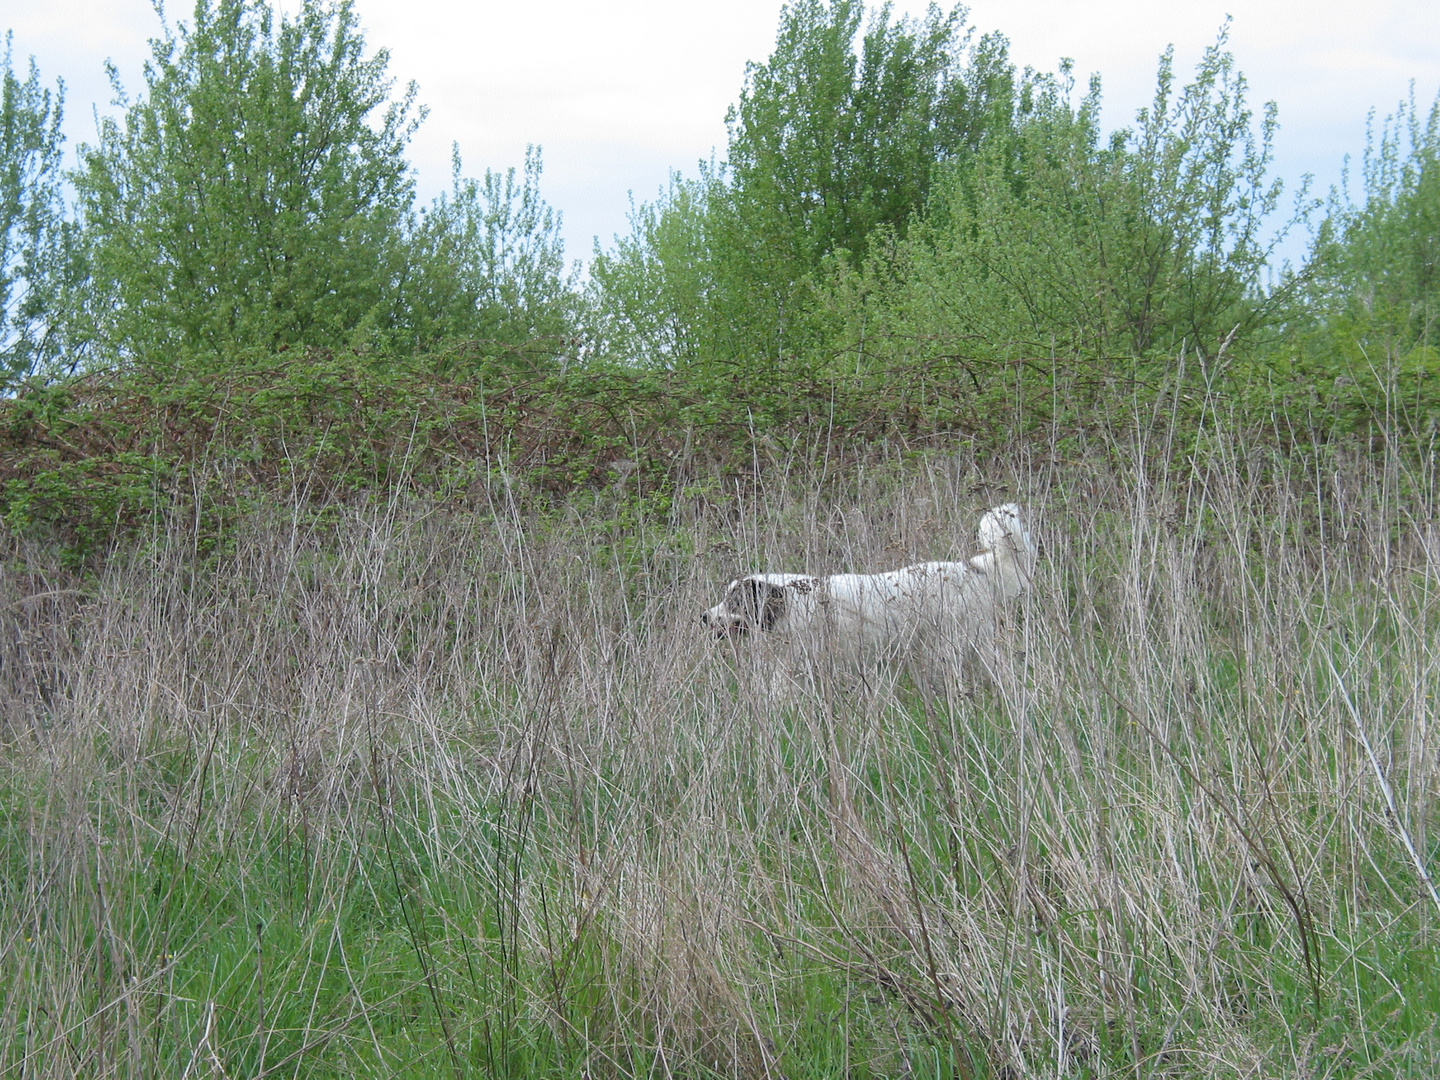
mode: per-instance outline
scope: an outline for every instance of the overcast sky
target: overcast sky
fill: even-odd
[[[739,95],[746,61],[768,57],[778,24],[779,0],[729,0],[725,3],[652,0],[531,0],[527,3],[441,0],[355,0],[370,46],[390,49],[392,72],[401,84],[414,79],[431,114],[411,149],[421,195],[426,201],[448,184],[451,142],[458,142],[469,174],[521,164],[527,143],[543,147],[546,199],[563,213],[568,255],[588,259],[596,236],[605,245],[626,228],[630,192],[639,202],[653,198],[673,168],[693,176],[697,160],[725,151],[725,110]],[[1291,185],[1308,171],[1322,190],[1339,181],[1344,156],[1364,151],[1367,112],[1390,113],[1414,80],[1416,97],[1427,109],[1440,88],[1440,2],[1425,0],[1357,4],[1350,0],[1191,0],[1185,3],[1132,0],[974,0],[968,21],[979,32],[1002,31],[1017,63],[1052,71],[1062,56],[1073,59],[1082,85],[1091,71],[1104,77],[1106,125],[1125,126],[1152,94],[1157,56],[1169,44],[1176,46],[1178,75],[1186,76],[1229,14],[1232,50],[1251,83],[1254,104],[1275,99],[1280,112],[1276,170]],[[160,24],[148,0],[0,0],[0,28],[13,28],[17,61],[34,54],[47,81],[65,78],[70,143],[94,139],[93,106],[109,107],[104,61],[113,58],[129,91],[143,90],[141,66]],[[170,3],[169,17],[189,18],[191,3]],[[924,3],[896,2],[896,11],[920,13]],[[299,0],[282,0],[277,7],[294,12]]]

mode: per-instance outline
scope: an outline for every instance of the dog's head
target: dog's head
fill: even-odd
[[[700,621],[712,630],[717,638],[747,634],[750,630],[769,631],[776,629],[784,620],[794,593],[810,593],[814,580],[796,575],[772,575],[756,574],[731,582],[722,601],[701,614]]]

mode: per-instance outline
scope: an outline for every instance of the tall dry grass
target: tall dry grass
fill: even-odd
[[[762,478],[697,478],[666,514],[637,515],[625,486],[560,505],[528,503],[503,482],[468,507],[398,497],[385,504],[257,510],[208,554],[172,521],[83,581],[62,575],[44,544],[10,536],[0,595],[0,697],[4,711],[0,1076],[482,1075],[1421,1076],[1438,1052],[1434,892],[1440,546],[1434,480],[1387,453],[1292,460],[1219,438],[1173,469],[1139,438],[1042,460],[883,455],[841,471],[773,464]],[[979,511],[1013,497],[1034,508],[1043,555],[1035,587],[1013,614],[1001,671],[946,701],[908,687],[861,695],[843,679],[780,707],[756,687],[753,666],[701,633],[695,618],[736,572],[871,570],[966,554]]]

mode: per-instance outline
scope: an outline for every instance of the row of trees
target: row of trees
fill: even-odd
[[[636,214],[634,234],[593,267],[603,310],[626,314],[610,328],[612,349],[662,363],[688,363],[707,355],[812,355],[866,360],[900,351],[1172,354],[1184,340],[1207,350],[1268,323],[1286,289],[1262,289],[1261,277],[1281,236],[1269,228],[1281,187],[1267,177],[1275,120],[1268,110],[1257,132],[1245,103],[1245,85],[1222,41],[1207,51],[1194,81],[1177,90],[1169,54],[1162,58],[1155,101],[1137,117],[1136,129],[1101,137],[1098,79],[1078,103],[1067,68],[1054,76],[1014,70],[1002,39],[957,40],[957,16],[894,27],[881,11],[856,53],[851,47],[860,5],[814,0],[792,7],[775,58],[751,70],[746,92],[731,118],[730,171],[674,183],[666,198]],[[840,103],[846,124],[820,123],[805,106],[810,90]],[[867,100],[875,87],[906,87],[881,107]],[[819,46],[806,52],[792,46],[797,38]],[[666,297],[669,310],[645,298]]]
[[[1319,203],[1303,185],[1289,201],[1272,171],[1276,108],[1255,115],[1227,44],[1228,23],[1187,82],[1177,78],[1171,51],[1160,58],[1154,99],[1126,130],[1101,131],[1099,78],[1078,94],[1068,65],[1053,74],[1016,69],[999,34],[977,37],[963,25],[961,10],[896,23],[886,6],[868,17],[859,0],[797,0],[786,8],[775,52],[765,64],[750,66],[740,101],[730,114],[728,159],[688,179],[677,175],[657,200],[634,210],[631,233],[592,262],[588,332],[599,354],[681,369],[798,362],[804,373],[885,381],[897,368],[960,359],[973,379],[976,360],[1084,359],[1104,370],[1166,367],[1181,353],[1247,355],[1296,373],[1294,357],[1307,353],[1311,381],[1340,375],[1349,351],[1410,358],[1416,372],[1433,365],[1429,344],[1440,286],[1434,263],[1440,243],[1440,105],[1426,114],[1410,101],[1388,122],[1366,155],[1361,190]],[[1314,229],[1309,256],[1302,267],[1276,266],[1276,253],[1292,229]]]
[[[1182,86],[1166,53],[1153,100],[1129,129],[1107,135],[1099,126],[1099,80],[1078,96],[1070,74],[1016,70],[1000,35],[975,36],[959,8],[908,21],[855,0],[796,0],[785,8],[774,54],[750,68],[730,117],[727,154],[633,211],[631,232],[595,255],[586,282],[565,262],[557,214],[541,199],[538,151],[516,172],[465,178],[456,154],[452,192],[419,209],[405,152],[423,114],[413,85],[396,92],[384,50],[368,51],[348,0],[306,0],[294,18],[277,17],[266,0],[198,0],[192,18],[154,41],[143,93],[129,99],[112,71],[119,117],[104,120],[70,172],[62,165],[61,92],[45,87],[34,64],[17,76],[7,47],[0,86],[0,356],[9,379],[100,364],[150,372],[186,365],[239,365],[294,345],[423,352],[460,339],[488,343],[479,355],[540,358],[770,377],[778,370],[881,379],[897,365],[947,357],[1009,359],[1039,356],[1164,363],[1180,351],[1263,351],[1266,342],[1303,336],[1317,351],[1337,325],[1383,335],[1389,348],[1427,348],[1440,282],[1439,112],[1405,105],[1368,152],[1358,199],[1335,196],[1323,211],[1299,194],[1285,223],[1280,184],[1270,176],[1275,110],[1253,116],[1223,34]],[[1277,271],[1272,260],[1281,234],[1313,215],[1318,227],[1307,266]]]

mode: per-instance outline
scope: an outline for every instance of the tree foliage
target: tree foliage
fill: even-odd
[[[709,316],[708,305],[714,294],[714,264],[708,243],[710,199],[716,182],[707,175],[692,181],[672,172],[670,185],[655,202],[632,205],[629,236],[618,237],[611,251],[596,249],[590,267],[587,305],[592,341],[603,353],[638,365],[660,367],[691,367],[722,350],[719,322]]]
[[[1440,311],[1440,98],[1426,111],[1415,104],[1413,89],[1409,98],[1375,130],[1374,120],[1361,165],[1358,200],[1345,187],[1332,191],[1303,272],[1290,279],[1299,287],[1290,309],[1284,348],[1270,358],[1263,374],[1285,408],[1300,408],[1341,429],[1371,433],[1378,422],[1400,421],[1429,441],[1440,424],[1440,351],[1434,339]]]
[[[415,87],[393,101],[384,49],[368,55],[350,0],[304,0],[297,15],[277,19],[265,0],[197,0],[193,21],[152,41],[145,95],[129,103],[112,68],[117,101],[126,107],[123,120],[102,119],[98,144],[81,148],[82,165],[75,178],[91,271],[90,302],[77,315],[97,350],[110,357],[158,363],[189,356],[231,357],[242,351],[297,344],[329,346],[360,330],[389,328],[399,319],[406,261],[405,230],[414,190],[405,150],[421,114],[414,106]]]
[[[775,49],[767,63],[749,66],[740,100],[729,116],[728,184],[716,187],[709,239],[720,270],[715,297],[726,321],[758,331],[734,342],[740,350],[776,356],[802,348],[815,339],[806,317],[805,278],[837,250],[862,255],[873,232],[882,225],[902,235],[912,215],[924,208],[935,174],[946,162],[971,153],[990,136],[1009,127],[1014,78],[1003,39],[994,35],[970,50],[959,6],[947,14],[932,5],[923,21],[893,20],[888,3],[875,11],[861,36],[866,7],[861,0],[798,0],[784,9]]]
[[[1114,298],[1119,325],[1137,356],[1158,348],[1170,353],[1186,340],[1192,348],[1212,352],[1233,334],[1254,330],[1264,319],[1268,306],[1258,302],[1262,275],[1287,227],[1266,235],[1284,189],[1280,180],[1269,177],[1277,119],[1274,103],[1266,104],[1257,130],[1247,100],[1247,83],[1227,49],[1228,22],[1198,65],[1193,81],[1174,92],[1173,48],[1161,57],[1153,105],[1137,114],[1136,126],[1112,156],[1116,175],[1103,184],[1095,207],[1098,219],[1113,228],[1111,245],[1117,272],[1107,275],[1106,292]]]
[[[932,5],[924,20],[893,19],[888,4],[873,12],[863,35],[866,9],[861,0],[800,0],[783,8],[775,50],[765,63],[749,65],[740,99],[729,115],[728,162],[702,167],[697,181],[677,182],[657,202],[633,214],[634,234],[597,262],[595,301],[606,347],[635,350],[635,357],[669,364],[703,359],[757,363],[810,348],[825,335],[815,324],[810,278],[837,251],[860,255],[880,227],[901,235],[926,204],[936,177],[948,162],[964,158],[1012,123],[1014,76],[1003,37],[991,35],[972,45],[959,6],[947,14]],[[636,298],[657,297],[660,310],[644,311]]]
[[[63,328],[59,313],[62,295],[72,278],[74,229],[66,219],[62,193],[62,144],[63,85],[52,92],[41,85],[39,71],[33,59],[23,82],[12,68],[12,37],[7,34],[4,54],[0,61],[0,383],[55,365],[62,353]]]
[[[1342,193],[1335,193],[1312,250],[1312,267],[1316,280],[1312,296],[1315,308],[1325,314],[1379,323],[1409,341],[1430,340],[1440,311],[1440,97],[1427,112],[1416,106],[1413,94],[1382,125],[1377,139],[1372,136],[1362,161],[1362,200],[1356,205]]]
[[[926,216],[907,237],[879,250],[861,267],[841,266],[829,306],[857,297],[848,332],[861,349],[904,348],[973,354],[996,351],[1033,355],[1166,357],[1185,347],[1208,354],[1250,337],[1271,321],[1277,296],[1262,291],[1262,276],[1279,236],[1266,231],[1282,190],[1268,175],[1275,116],[1268,108],[1257,132],[1223,35],[1201,60],[1192,82],[1176,90],[1170,52],[1161,57],[1154,103],[1138,113],[1135,127],[1103,139],[1099,124],[1100,86],[1097,78],[1077,104],[1069,77],[1027,76],[1016,95],[1016,128],[948,171]]]
[[[837,248],[861,254],[872,231],[883,223],[903,232],[911,214],[925,205],[934,173],[943,163],[976,148],[991,131],[1004,128],[1011,102],[1012,75],[1002,38],[986,38],[966,65],[962,8],[944,14],[932,5],[924,21],[892,20],[889,4],[878,9],[856,45],[866,8],[860,0],[798,0],[785,8],[776,47],[766,64],[750,64],[739,102],[730,112],[729,164],[735,213],[746,219],[742,225],[785,247],[798,264],[811,268]]]
[[[452,190],[438,197],[415,231],[415,281],[409,298],[410,320],[419,345],[449,340],[470,340],[542,357],[568,352],[575,327],[578,290],[575,268],[566,268],[560,216],[540,196],[541,153],[531,146],[519,180],[513,167],[503,173],[487,170],[482,179],[464,177],[458,147],[452,156]]]
[[[1297,281],[1267,290],[1263,276],[1283,231],[1273,227],[1282,187],[1270,174],[1276,118],[1272,105],[1256,118],[1222,30],[1188,82],[1178,86],[1170,51],[1159,62],[1155,97],[1126,131],[1102,133],[1098,76],[1078,102],[1068,65],[1055,75],[1012,69],[1003,38],[963,39],[959,12],[943,17],[933,8],[925,24],[893,23],[882,8],[855,49],[863,8],[846,0],[808,0],[787,8],[775,52],[766,64],[751,67],[740,103],[732,113],[729,170],[703,169],[697,182],[676,181],[661,199],[633,214],[633,233],[595,262],[593,299],[599,338],[630,359],[665,364],[738,364],[759,378],[777,358],[793,358],[809,376],[824,370],[882,379],[898,363],[925,363],[927,357],[985,356],[1170,357],[1183,349],[1209,354],[1254,343],[1277,326],[1279,305]]]
[[[1106,414],[1110,390],[1177,385],[1175,357],[1201,355],[1209,393],[1222,366],[1253,386],[1301,386],[1326,408],[1336,395],[1315,387],[1362,384],[1376,344],[1393,360],[1386,376],[1429,378],[1439,278],[1440,102],[1425,116],[1410,102],[1388,121],[1365,158],[1362,202],[1335,197],[1305,269],[1266,278],[1287,223],[1278,215],[1281,186],[1271,175],[1275,107],[1253,112],[1223,29],[1187,83],[1176,77],[1171,51],[1160,57],[1154,100],[1121,132],[1101,128],[1099,76],[1080,94],[1068,63],[1052,74],[1014,68],[1002,35],[975,36],[960,7],[909,20],[856,0],[792,0],[768,60],[747,67],[723,161],[711,160],[632,210],[629,233],[595,254],[587,276],[565,263],[559,215],[541,196],[541,152],[531,149],[522,168],[464,176],[457,147],[450,190],[418,210],[406,151],[422,115],[413,86],[395,95],[385,51],[366,48],[350,0],[306,0],[287,18],[268,0],[197,0],[192,17],[155,38],[142,93],[130,100],[111,70],[119,111],[80,152],[73,222],[62,200],[60,94],[12,73],[7,50],[0,103],[0,361],[13,389],[16,374],[102,367],[144,388],[222,384],[283,369],[301,385],[326,364],[362,380],[452,378],[460,401],[477,374],[575,387],[606,377],[663,401],[675,422],[749,433],[824,413],[829,430],[993,430],[1001,404],[1046,399],[1077,422]],[[1359,390],[1343,408],[1358,430],[1375,412]],[[1417,415],[1440,415],[1417,390]]]

